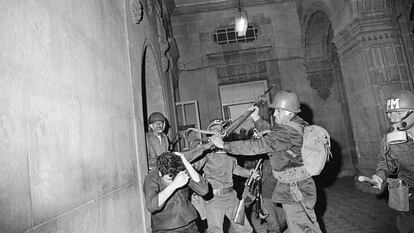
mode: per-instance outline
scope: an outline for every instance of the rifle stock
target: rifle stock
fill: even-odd
[[[245,213],[245,201],[243,197],[239,202],[233,221],[238,224],[243,225],[244,225]]]
[[[245,185],[242,196],[242,198],[239,202],[233,221],[238,224],[244,225],[245,213],[245,209],[246,199],[250,197],[251,199],[252,200],[248,203],[250,204],[255,198],[251,198],[252,195],[251,194],[249,190],[250,189],[250,185],[254,185],[253,178],[253,174],[258,171],[263,160],[264,159],[260,159],[256,165],[254,170],[255,172],[251,174],[249,178],[246,180]]]

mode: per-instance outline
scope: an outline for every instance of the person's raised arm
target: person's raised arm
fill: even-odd
[[[261,117],[259,114],[259,109],[257,106],[253,106],[248,109],[250,110],[254,110],[250,116],[253,120],[254,125],[257,130],[260,131],[269,130],[271,127],[270,123],[263,119]]]
[[[164,204],[169,197],[173,194],[175,190],[183,186],[187,183],[189,178],[185,171],[181,171],[176,177],[166,188],[159,192],[160,186],[159,182],[155,178],[148,175],[145,178],[143,191],[144,191],[146,206],[150,213],[153,213],[161,209]]]
[[[177,189],[182,187],[188,183],[189,177],[186,173],[185,171],[180,171],[182,172],[179,172],[171,183],[163,190],[158,194],[158,207],[161,207],[168,199],[174,192]]]
[[[173,152],[177,155],[180,156],[181,159],[190,177],[193,181],[198,183],[200,181],[200,177],[198,173],[188,161],[183,153],[177,152]]]
[[[223,149],[227,152],[237,155],[250,156],[255,156],[259,154],[263,154],[271,152],[273,149],[268,145],[275,144],[275,146],[280,146],[277,140],[267,139],[263,137],[258,139],[252,140],[244,140],[228,142],[223,142],[220,136],[212,135],[210,139],[216,147]]]
[[[234,168],[233,173],[234,174],[238,176],[245,177],[243,178],[248,178],[254,173],[254,169],[247,169],[237,164],[236,164]]]

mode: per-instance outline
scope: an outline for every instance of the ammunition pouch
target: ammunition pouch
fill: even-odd
[[[298,167],[290,168],[280,172],[272,170],[273,175],[279,182],[284,183],[292,183],[301,181],[309,178],[313,176],[306,171],[306,168],[303,166]]]
[[[395,210],[400,211],[409,211],[409,188],[406,182],[402,179],[401,178],[395,179],[388,178],[387,180],[388,186],[389,196],[388,203],[389,207]]]

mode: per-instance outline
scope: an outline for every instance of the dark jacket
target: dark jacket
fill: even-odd
[[[200,181],[197,183],[190,179],[188,185],[185,186],[175,191],[169,199],[161,206],[159,206],[158,199],[158,194],[167,186],[163,181],[159,173],[158,169],[154,168],[145,178],[144,185],[144,191],[146,206],[151,214],[152,231],[174,229],[179,228],[187,225],[193,221],[198,217],[197,211],[191,203],[190,198],[189,187],[198,194],[202,196],[206,195],[208,191],[208,183],[204,178],[200,176]]]
[[[386,142],[385,138],[383,141],[382,146],[378,156],[378,161],[376,173],[385,183],[387,177],[394,173],[398,173],[398,177],[403,178],[407,182],[410,187],[414,187],[414,140],[410,138],[406,143],[395,144],[391,145],[384,143]]]
[[[292,127],[287,125],[283,125],[277,124],[270,128],[269,123],[261,119],[255,122],[256,128],[260,131],[271,128],[271,132],[262,137],[257,139],[224,143],[224,149],[230,153],[235,154],[251,156],[268,153],[272,169],[276,171],[283,171],[289,168],[303,166],[303,162],[301,154],[301,149],[303,141],[303,137],[301,133]],[[290,192],[289,184],[278,182],[271,198],[274,202],[281,203],[291,204],[295,202]],[[316,203],[316,187],[313,178],[309,178],[298,182],[298,186],[304,197],[305,202]],[[304,125],[305,123],[300,117],[296,116],[291,120],[299,124]],[[293,152],[298,156],[294,157],[288,153],[287,153],[287,149]]]
[[[149,170],[155,169],[156,165],[156,161],[157,157],[163,153],[168,151],[169,149],[169,144],[170,146],[169,140],[166,134],[165,133],[161,133],[161,140],[156,136],[152,130],[149,130],[151,131],[146,133],[146,141],[148,161]]]

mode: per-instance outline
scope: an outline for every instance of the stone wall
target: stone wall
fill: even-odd
[[[154,1],[95,1],[3,1],[0,5],[1,16],[0,57],[0,207],[0,232],[143,232],[150,231],[149,215],[145,208],[142,193],[142,184],[146,170],[143,104],[142,71],[145,49],[150,46],[156,62],[152,64],[159,73],[160,83],[164,83],[158,94],[164,93],[163,105],[159,109],[172,116],[173,94],[164,56],[175,57],[178,53],[171,55],[162,50],[161,43],[166,40],[158,38],[162,31],[159,24],[153,22],[159,19],[160,13],[153,13],[156,7],[172,7],[160,4],[153,6]],[[156,109],[159,103],[151,103],[147,109]],[[173,9],[169,8],[162,13],[166,15]]]

